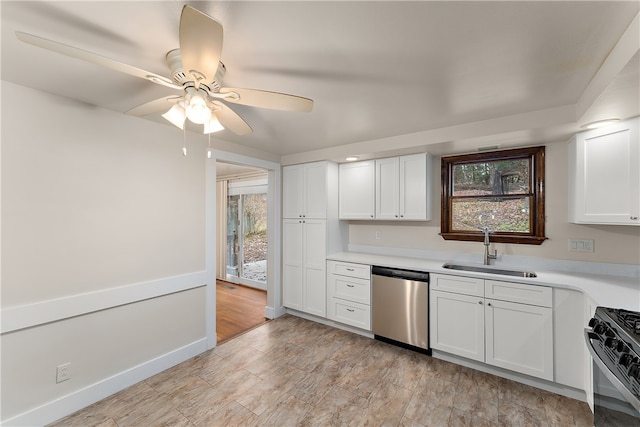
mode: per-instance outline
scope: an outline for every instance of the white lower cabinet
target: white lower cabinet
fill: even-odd
[[[432,348],[499,367],[540,378],[553,381],[553,346],[552,297],[551,288],[545,287],[498,281],[432,274],[431,279],[430,310],[430,331]]]
[[[431,290],[430,299],[431,347],[440,350],[475,360],[484,362],[485,340],[484,308],[482,298],[474,296]]]
[[[548,380],[553,381],[553,344],[552,311],[550,307],[542,307],[496,300],[486,300],[485,305],[485,360],[488,364]]]
[[[327,261],[327,318],[342,323],[366,330],[371,331],[371,311],[370,307],[371,291],[370,266],[366,265],[333,261]]]

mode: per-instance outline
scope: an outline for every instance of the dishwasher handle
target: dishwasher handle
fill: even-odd
[[[424,282],[429,282],[429,273],[425,272],[392,268],[388,267],[372,266],[372,275],[382,276],[403,279]]]

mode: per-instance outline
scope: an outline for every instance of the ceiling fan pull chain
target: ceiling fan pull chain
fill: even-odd
[[[212,158],[211,138],[211,134],[209,132],[208,137],[208,143],[207,158],[210,159]]]
[[[183,126],[183,146],[182,151],[184,157],[185,155],[185,158],[187,154],[186,139],[186,126]]]

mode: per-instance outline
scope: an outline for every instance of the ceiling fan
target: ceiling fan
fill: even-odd
[[[182,91],[182,94],[163,97],[133,108],[127,114],[142,116],[163,112],[163,117],[183,130],[187,118],[194,123],[203,125],[203,133],[208,134],[226,128],[238,135],[250,134],[253,130],[240,116],[227,106],[226,102],[256,107],[289,111],[310,112],[313,107],[313,100],[298,96],[275,92],[254,89],[222,87],[222,81],[226,68],[220,60],[223,40],[223,26],[211,17],[186,4],[182,10],[179,29],[180,48],[169,51],[166,56],[167,64],[171,72],[171,79],[74,47],[26,33],[16,31],[16,35],[21,41],[43,48],[93,63],[174,89]]]

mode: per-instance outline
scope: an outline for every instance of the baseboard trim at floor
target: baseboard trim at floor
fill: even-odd
[[[265,317],[269,319],[274,319],[280,317],[285,314],[287,313],[287,309],[283,307],[275,308],[270,306],[266,306],[265,309]]]
[[[494,375],[537,388],[568,397],[577,400],[585,402],[586,398],[585,391],[568,386],[537,378],[496,367],[447,353],[433,350],[432,357]]]
[[[0,425],[13,426],[42,426],[62,418],[135,384],[169,368],[185,361],[207,350],[207,338],[203,338],[165,354],[90,385],[11,418],[1,421]]]

